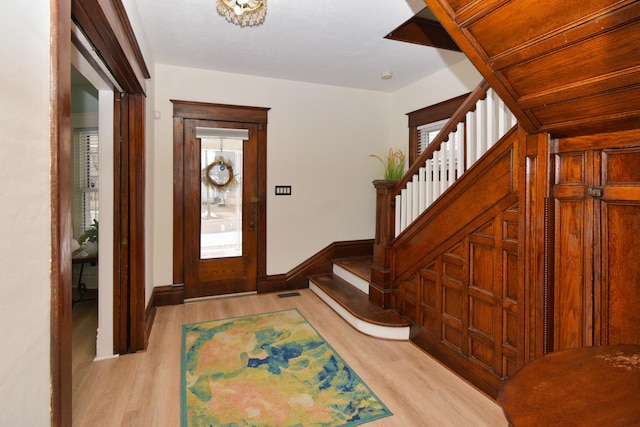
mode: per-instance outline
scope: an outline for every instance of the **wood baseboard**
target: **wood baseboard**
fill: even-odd
[[[155,287],[153,293],[150,305],[153,305],[154,307],[170,305],[178,305],[184,303],[184,285],[168,285],[164,286]]]
[[[144,334],[143,349],[146,351],[154,320],[155,320],[156,307],[153,303],[156,294],[155,287],[151,296],[150,301],[145,310],[144,321]]]
[[[279,292],[290,290],[309,288],[308,277],[312,275],[327,273],[331,271],[331,261],[336,258],[363,256],[373,255],[373,239],[363,240],[334,242],[287,273],[278,275],[267,276],[258,280],[258,293]]]
[[[259,277],[257,281],[258,294],[309,288],[307,276],[330,272],[332,259],[338,258],[373,255],[374,239],[334,242],[287,273],[282,274]],[[155,307],[169,305],[176,305],[184,303],[184,285],[168,285],[154,288],[149,306]]]

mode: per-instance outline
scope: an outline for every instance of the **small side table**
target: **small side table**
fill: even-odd
[[[77,303],[85,300],[84,296],[85,296],[87,289],[85,284],[82,280],[83,273],[85,264],[89,263],[92,267],[98,264],[98,255],[79,255],[83,252],[72,254],[72,264],[80,264],[80,269],[77,284],[77,286],[79,297],[78,299],[72,299],[72,307]]]
[[[616,345],[614,346],[586,347],[566,350],[547,354],[522,368],[503,384],[498,399],[510,424],[517,427],[538,426],[640,426],[640,345]]]

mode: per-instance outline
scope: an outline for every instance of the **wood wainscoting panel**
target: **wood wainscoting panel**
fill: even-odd
[[[419,282],[417,316],[419,321],[412,332],[412,340],[489,395],[496,396],[504,379],[510,376],[522,365],[521,326],[519,309],[521,290],[519,211],[519,204],[510,198],[500,203],[500,208],[492,211],[478,221],[477,228],[427,263],[416,277]],[[394,291],[395,301],[404,304],[393,308],[411,311],[405,307],[411,299],[406,297],[408,286],[405,282]]]

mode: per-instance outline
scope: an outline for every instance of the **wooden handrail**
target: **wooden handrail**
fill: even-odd
[[[486,81],[482,81],[460,106],[447,123],[425,150],[410,167],[401,180],[396,184],[386,181],[374,181],[374,185],[377,189],[376,240],[374,245],[372,271],[369,298],[370,303],[385,309],[391,307],[392,291],[392,273],[390,269],[390,246],[396,235],[395,225],[396,209],[396,199],[414,178],[441,147],[458,128],[459,124],[466,121],[468,113],[476,110],[477,103],[486,98],[490,87]],[[462,152],[467,153],[466,147]],[[462,141],[467,140],[463,136]]]
[[[399,180],[393,191],[394,195],[398,195],[401,191],[419,170],[433,155],[448,138],[449,134],[454,131],[459,123],[464,120],[467,113],[475,110],[476,103],[485,97],[490,86],[484,79],[460,106],[430,144],[426,148],[424,151],[409,168],[400,181]]]

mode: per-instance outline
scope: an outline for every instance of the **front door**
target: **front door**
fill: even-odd
[[[248,123],[187,119],[184,123],[184,271],[185,298],[192,298],[257,291],[258,211],[258,126],[254,123]]]

